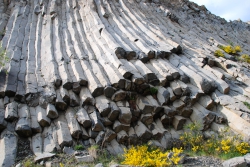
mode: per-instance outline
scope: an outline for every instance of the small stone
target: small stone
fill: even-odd
[[[245,161],[244,157],[236,157],[229,159],[225,161],[221,164],[223,164],[223,167],[247,167],[247,163]]]
[[[14,167],[22,167],[22,165],[23,164],[19,163]]]
[[[96,167],[103,167],[103,164],[101,163],[99,163],[94,166]]]
[[[42,153],[38,155],[34,160],[35,162],[39,162],[40,160],[44,160],[52,157],[56,154],[48,153]]]
[[[64,147],[63,149],[63,153],[70,155],[73,155],[75,151],[70,147]]]
[[[79,162],[94,162],[94,158],[92,156],[88,155],[83,155],[85,156],[75,156],[75,157],[78,163]]]

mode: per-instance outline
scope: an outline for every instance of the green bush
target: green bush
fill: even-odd
[[[5,66],[8,61],[9,63],[9,59],[6,53],[6,51],[3,47],[2,49],[2,45],[0,42],[0,70],[2,66],[3,68]]]
[[[157,94],[158,90],[158,89],[154,87],[150,87],[150,91],[151,95],[153,95]]]
[[[214,53],[215,56],[218,57],[225,57],[222,51],[218,50],[217,49]]]
[[[74,150],[83,150],[84,149],[83,145],[75,145]]]

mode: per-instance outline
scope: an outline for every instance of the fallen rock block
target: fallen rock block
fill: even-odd
[[[147,141],[151,139],[152,135],[152,132],[140,121],[138,121],[137,125],[135,127],[135,132],[139,138],[143,141]]]
[[[180,116],[175,116],[173,120],[173,125],[175,129],[175,130],[179,130],[183,129],[184,123],[185,125],[186,119],[184,117]]]
[[[86,128],[90,127],[92,123],[91,119],[90,119],[88,114],[86,110],[83,108],[79,108],[76,114],[76,118],[79,123],[85,128]]]
[[[228,160],[227,160],[222,163],[223,167],[247,167],[247,164],[244,158],[245,157],[236,157],[232,158]]]
[[[36,156],[37,157],[33,160],[36,162],[39,162],[43,160],[46,160],[56,155],[52,153],[41,153],[40,155]]]

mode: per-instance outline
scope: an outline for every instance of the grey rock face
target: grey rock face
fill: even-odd
[[[202,131],[210,128],[217,133],[224,128],[226,123],[237,133],[241,134],[246,141],[250,141],[250,109],[245,105],[250,104],[250,80],[249,63],[237,60],[241,54],[250,55],[250,33],[249,24],[241,21],[229,22],[212,14],[203,6],[199,6],[188,1],[169,0],[163,3],[158,0],[149,1],[143,0],[122,0],[116,1],[84,0],[74,1],[66,0],[59,3],[55,0],[50,1],[36,0],[16,1],[0,0],[0,41],[10,60],[6,65],[7,73],[0,71],[0,146],[3,151],[0,160],[0,166],[11,165],[10,160],[14,162],[17,136],[30,138],[32,150],[36,155],[46,152],[54,152],[73,145],[75,140],[82,140],[85,145],[99,144],[105,146],[113,154],[123,153],[123,149],[127,146],[152,140],[154,145],[165,148],[170,148],[172,141],[178,139],[185,123],[198,122],[202,124]],[[225,57],[215,57],[214,53],[220,45],[226,46],[229,42],[240,46],[243,50],[237,55],[231,55],[224,52]],[[78,157],[78,160],[94,161],[92,157]],[[210,131],[205,133],[208,138],[214,132]],[[10,147],[9,141],[15,144]]]

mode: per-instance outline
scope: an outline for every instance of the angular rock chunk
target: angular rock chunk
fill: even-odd
[[[53,123],[52,121],[51,126],[47,127],[44,128],[43,134],[42,134],[44,138],[43,139],[43,151],[46,152],[50,152],[48,153],[55,152],[59,149],[60,149],[58,143],[57,132],[55,124],[54,126],[54,121]]]
[[[201,123],[203,130],[205,130],[209,128],[215,117],[216,116],[207,110],[201,110],[199,109],[199,105],[197,102],[193,107],[193,112],[190,116],[191,121],[195,121]]]
[[[177,110],[181,110],[185,105],[185,103],[179,99],[173,102],[173,107],[177,108],[175,109]]]
[[[201,96],[199,99],[199,103],[204,107],[207,109],[212,109],[214,105],[214,103],[212,99],[211,100],[210,96],[206,95],[205,96]]]
[[[116,120],[113,125],[113,130],[117,133],[121,131],[122,130],[129,131],[130,125],[131,124],[123,124],[117,120]]]
[[[151,139],[152,135],[152,133],[142,122],[138,121],[137,125],[135,127],[135,132],[139,138],[143,141],[146,141]]]
[[[123,107],[118,107],[120,108],[119,121],[124,124],[130,124],[131,123],[132,115],[130,109],[131,108]]]
[[[92,123],[90,118],[89,117],[88,113],[87,112],[84,108],[79,108],[76,114],[76,118],[79,123],[85,128],[86,128],[90,127]]]
[[[128,137],[127,133],[123,130],[117,133],[117,142],[121,144],[126,143],[127,143],[128,139]]]
[[[182,95],[182,91],[181,86],[177,83],[179,82],[174,81],[172,82],[170,82],[170,86],[172,89],[175,95],[180,97]]]
[[[157,95],[158,103],[159,101],[160,105],[167,105],[170,100],[170,94],[168,90],[163,87],[160,86],[156,88],[158,89]]]
[[[106,134],[102,131],[100,131],[95,139],[96,144],[101,145],[103,142],[105,135]]]
[[[154,107],[147,98],[143,97],[144,96],[140,96],[136,99],[136,103],[138,107],[142,112],[143,114],[152,113],[153,113],[154,109]]]
[[[154,73],[145,66],[146,65],[141,62],[143,61],[137,60],[131,60],[131,64],[132,62],[133,64],[144,78],[145,78],[145,81],[153,85],[154,85],[154,86],[159,84],[159,80],[155,74],[156,73]]]
[[[96,105],[95,105],[98,110],[103,117],[108,116],[108,114],[109,114],[111,110],[110,106],[110,102],[104,95],[100,95],[102,96],[99,96],[95,98],[96,102]]]
[[[184,117],[180,116],[175,116],[173,120],[173,125],[175,129],[175,130],[179,130],[183,129],[184,123],[185,125],[186,119]]]
[[[5,120],[10,121],[12,121],[18,118],[18,107],[16,102],[12,102],[12,103],[7,104],[5,112]]]
[[[112,102],[110,102],[111,111],[110,112],[108,116],[108,118],[109,120],[114,122],[116,120],[120,113],[120,111],[119,107],[117,107],[116,103]]]
[[[1,107],[4,107],[2,103],[1,105],[1,99],[0,101],[0,132],[2,132],[7,126],[7,121],[5,121],[4,116],[4,108]]]
[[[105,134],[105,139],[103,139],[107,142],[111,142],[114,138],[115,139],[117,135],[116,134],[114,131],[108,128],[107,127]]]
[[[126,97],[126,92],[122,90],[120,90],[116,92],[115,93],[112,97],[111,99],[116,102],[119,101],[121,101],[125,99]]]
[[[104,89],[102,85],[101,85],[99,81],[91,71],[91,69],[88,69],[84,71],[86,76],[88,80],[89,81],[87,82],[91,84],[88,84],[88,90],[89,89],[93,97],[96,97],[103,94]]]
[[[187,107],[183,108],[183,109],[178,111],[178,115],[182,116],[186,118],[189,118],[193,111],[193,109],[189,107]]]
[[[24,137],[30,137],[32,134],[32,130],[30,126],[29,119],[23,117],[21,118],[20,118],[16,124],[15,130],[18,135]]]
[[[73,138],[79,139],[82,135],[82,131],[79,124],[76,119],[76,112],[73,108],[69,107],[66,111],[65,115],[68,125],[70,132]]]
[[[246,162],[244,157],[236,157],[229,159],[225,161],[221,164],[223,164],[223,167],[247,167],[247,162]]]
[[[182,64],[178,67],[190,78],[190,82],[199,88],[206,93],[210,93],[213,88],[213,86],[211,82],[206,79],[205,78],[194,71]]]
[[[41,129],[40,123],[39,125],[37,118],[38,120],[38,113],[36,109],[37,108],[32,107],[28,108],[30,109],[30,126],[33,133],[41,133],[42,131],[42,127]]]
[[[70,104],[70,98],[68,90],[64,88],[61,86],[59,89],[60,94],[62,99],[65,103]]]
[[[31,148],[34,154],[37,156],[41,154],[42,154],[42,138],[41,133],[37,133],[36,135],[32,136],[31,141]]]
[[[0,166],[4,167],[8,167],[14,165],[17,152],[17,136],[11,132],[7,131],[2,132],[0,142],[0,150],[2,150],[0,158]]]
[[[162,106],[161,107],[155,98],[154,98],[150,95],[146,96],[146,97],[150,102],[154,108],[154,112],[153,110],[152,115],[154,115],[160,112],[164,109]]]
[[[49,119],[46,115],[46,110],[39,106],[36,107],[37,117],[38,123],[39,123],[41,127],[49,126],[51,122],[50,117]]]
[[[55,104],[56,109],[60,111],[65,111],[67,108],[68,107],[66,102],[63,101],[65,100],[63,100],[59,90],[56,90],[56,94],[57,96]]]
[[[171,87],[168,87],[167,90],[170,94],[170,101],[172,102],[176,100],[176,97]]]
[[[91,94],[88,88],[83,87],[81,90],[79,95],[80,99],[80,103],[82,106],[89,105],[93,105],[95,104],[95,100]]]
[[[151,113],[147,113],[149,114],[141,114],[140,121],[146,125],[150,125],[153,121],[153,117]]]
[[[48,104],[46,111],[47,114],[45,115],[49,118],[54,119],[58,117],[58,113],[57,110],[56,110],[54,105],[50,104]]]
[[[137,136],[133,127],[130,127],[129,132],[128,130],[128,135],[129,139],[128,137],[128,142],[132,145],[136,145],[138,141],[138,136]]]
[[[100,122],[100,117],[98,112],[96,111],[95,111],[89,115],[91,119],[92,123],[92,125],[91,129],[94,131],[100,131],[104,130],[104,127],[101,121]]]
[[[71,107],[75,107],[80,105],[80,100],[78,96],[71,90],[69,90],[70,101],[70,105]]]
[[[58,143],[61,148],[63,148],[65,146],[70,146],[74,143],[73,142],[70,131],[68,127],[68,124],[66,120],[64,115],[62,114],[60,114],[58,118],[54,121],[56,123],[57,131]]]

